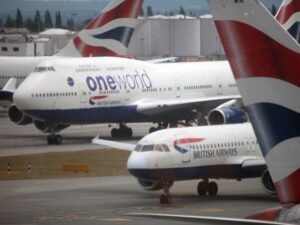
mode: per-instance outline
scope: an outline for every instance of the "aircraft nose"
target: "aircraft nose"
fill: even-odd
[[[148,165],[146,157],[142,153],[132,152],[132,153],[128,159],[127,164],[127,169],[131,172],[132,170],[141,169],[147,169],[148,167]]]

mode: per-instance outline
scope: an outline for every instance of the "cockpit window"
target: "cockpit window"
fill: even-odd
[[[144,152],[149,151],[153,151],[154,149],[154,145],[144,145],[141,151]]]
[[[156,144],[155,147],[155,151],[163,152],[163,149],[161,144]]]
[[[166,144],[162,144],[162,146],[165,152],[170,152],[170,150],[168,146]]]
[[[142,145],[138,145],[140,144],[136,145],[135,150],[134,148],[135,151],[140,152],[142,148]]]
[[[34,71],[34,72],[38,72],[51,71],[55,71],[54,67],[50,66],[52,67],[36,67]]]

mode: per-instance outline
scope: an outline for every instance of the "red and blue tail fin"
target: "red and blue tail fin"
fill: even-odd
[[[300,75],[299,71],[300,63],[300,47],[296,41],[289,35],[269,12],[256,0],[208,0],[215,22],[218,31],[235,77],[245,105],[268,166],[280,200],[283,204],[288,203],[300,203],[300,106],[299,102],[300,96]]]
[[[56,56],[80,57],[103,56],[125,56],[127,52],[127,49],[135,27],[137,23],[137,18],[140,12],[142,6],[143,0],[113,0],[108,6],[79,32],[68,45],[59,52]]]
[[[298,0],[284,0],[276,16],[276,18],[289,33],[296,39],[299,44],[300,42],[300,1]]]

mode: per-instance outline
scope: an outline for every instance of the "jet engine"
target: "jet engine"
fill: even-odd
[[[10,120],[18,125],[26,125],[32,123],[33,121],[31,117],[27,116],[19,109],[13,103],[8,109],[8,116]]]
[[[154,191],[161,190],[163,187],[163,182],[159,181],[154,181],[144,180],[138,179],[138,183],[141,185],[144,190],[150,191]]]
[[[264,190],[269,194],[275,195],[276,193],[276,192],[272,179],[268,170],[267,169],[262,173],[261,178],[261,180]]]
[[[71,125],[57,124],[51,124],[44,121],[40,121],[36,120],[34,122],[34,126],[39,130],[45,133],[57,132],[66,128],[70,126]]]
[[[230,124],[237,123],[242,123],[247,121],[247,117],[246,113],[236,109],[232,108],[218,108],[209,112],[208,117],[209,118],[207,118],[210,125]]]

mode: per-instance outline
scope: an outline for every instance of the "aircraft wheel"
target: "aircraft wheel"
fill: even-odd
[[[160,197],[160,204],[170,204],[170,200],[167,195],[163,194],[161,194]]]
[[[217,194],[218,190],[218,186],[216,182],[210,182],[208,186],[208,194],[212,196],[215,196]]]
[[[53,135],[49,135],[48,137],[47,135],[47,141],[48,145],[53,145],[54,143],[54,136]]]
[[[132,137],[133,132],[131,128],[126,128],[126,137],[130,137],[128,138]]]
[[[156,131],[156,128],[155,127],[152,127],[149,129],[149,133],[152,133]]]
[[[111,135],[114,139],[115,138],[119,136],[119,132],[117,128],[113,128],[111,131]]]
[[[62,143],[62,136],[60,135],[55,135],[54,138],[54,143],[57,145],[61,145]]]
[[[202,181],[198,183],[198,188],[197,186],[198,194],[201,196],[206,195],[206,194],[208,190],[208,184],[209,183],[205,182]]]

